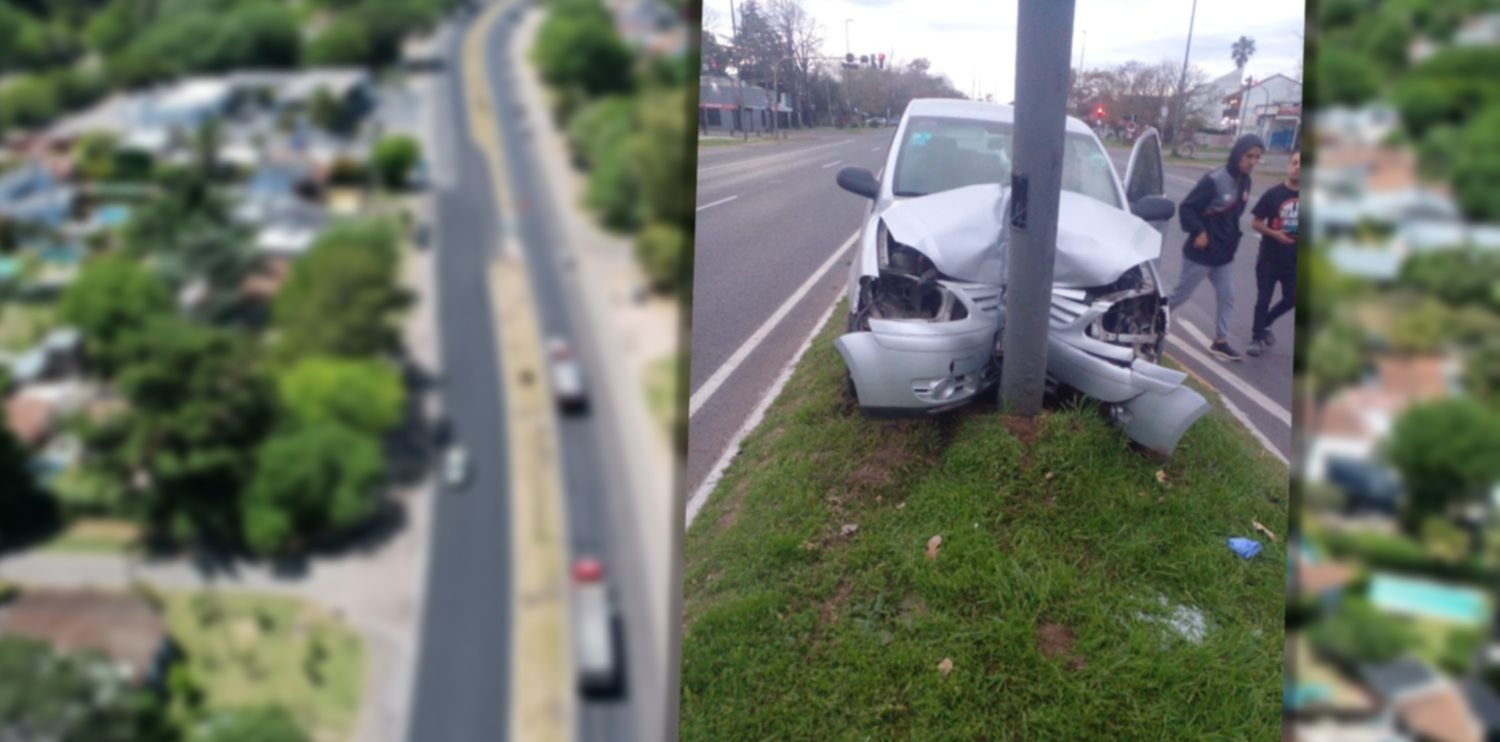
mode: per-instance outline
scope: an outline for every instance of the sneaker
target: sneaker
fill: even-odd
[[[1275,347],[1276,341],[1274,334],[1271,330],[1267,329],[1265,332],[1263,340],[1265,347]]]
[[[1243,360],[1243,356],[1226,342],[1215,342],[1210,346],[1209,351],[1220,359],[1237,362]]]
[[[1251,356],[1258,356],[1262,355],[1266,346],[1270,343],[1266,343],[1260,340],[1255,340],[1247,348],[1245,352]]]

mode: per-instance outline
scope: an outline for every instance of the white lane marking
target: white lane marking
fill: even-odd
[[[1228,396],[1220,393],[1219,396],[1230,413],[1259,440],[1262,446],[1285,465],[1290,466],[1289,460]],[[1176,336],[1169,336],[1169,342],[1179,350],[1203,364],[1211,366],[1215,362]]]
[[[1211,371],[1242,393],[1258,406],[1289,427],[1292,425],[1290,412],[1269,398],[1263,393],[1238,376],[1224,369],[1219,362],[1211,359],[1194,348],[1188,346],[1173,335],[1170,339],[1180,343],[1185,352],[1201,362]],[[1212,342],[1203,332],[1187,321],[1179,320],[1175,323],[1182,327],[1196,340],[1206,347]]]
[[[1178,175],[1167,171],[1166,176],[1177,180],[1188,185],[1196,185],[1197,181],[1196,179],[1192,179],[1185,176]]]
[[[878,146],[877,147],[871,149],[872,152],[879,151],[884,147]]]
[[[842,145],[856,140],[848,139],[842,141],[823,145],[819,145],[763,157],[746,159],[705,168],[700,168],[696,171],[700,174],[726,168],[737,167],[754,163],[781,159],[794,158],[809,152]]]
[[[706,209],[738,199],[738,195],[735,195],[697,207],[696,211],[700,212]]]
[[[832,162],[831,162],[821,166],[820,169],[826,169],[833,166],[840,164],[844,161],[840,160],[837,160]]]
[[[689,417],[694,416],[743,362],[776,328],[792,310],[823,277],[854,243],[859,234],[857,230],[838,248],[818,270],[814,271],[812,275],[731,355],[690,398]]]
[[[801,359],[810,348],[814,340],[824,328],[843,296],[843,292],[836,292],[834,298],[797,351],[790,359],[772,385],[762,397],[758,404],[726,446],[723,452],[699,487],[695,489],[687,504],[685,528],[690,526],[710,495],[721,480],[725,471],[738,453],[745,438],[761,424],[767,411],[783,390]]]

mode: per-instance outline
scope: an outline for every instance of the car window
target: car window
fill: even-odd
[[[912,197],[986,183],[1008,183],[1011,177],[1013,125],[1009,123],[934,117],[913,117],[908,121],[898,153],[891,191],[898,197]],[[1108,156],[1095,140],[1085,134],[1069,133],[1065,136],[1063,188],[1117,207],[1122,205]]]

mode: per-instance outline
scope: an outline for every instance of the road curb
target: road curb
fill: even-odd
[[[540,324],[522,251],[516,245],[510,229],[500,236],[498,254],[489,269],[489,293],[497,335],[500,375],[507,408],[506,427],[510,449],[512,567],[509,738],[541,742],[565,742],[573,738],[574,702],[570,679],[571,658],[567,638],[569,596],[566,575],[566,532],[554,414],[544,367]],[[505,176],[505,161],[489,85],[485,48],[496,21],[509,2],[491,5],[470,29],[464,41],[464,80],[471,137],[489,163],[498,214],[517,215]]]

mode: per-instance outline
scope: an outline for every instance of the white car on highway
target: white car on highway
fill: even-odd
[[[588,400],[584,385],[582,368],[570,344],[564,339],[555,337],[548,341],[547,348],[551,382],[555,396],[565,411],[578,411],[586,408]]]
[[[615,611],[601,561],[592,557],[583,557],[576,561],[573,568],[573,654],[579,689],[587,695],[610,694],[618,689],[621,675],[615,638]]]
[[[848,385],[863,412],[873,415],[918,415],[946,411],[972,402],[997,383],[1003,346],[1006,263],[1011,223],[1013,110],[1010,106],[955,100],[915,100],[904,112],[880,178],[862,168],[845,167],[836,178],[841,188],[871,200],[849,276],[847,333],[834,342],[848,369]],[[1130,438],[1149,450],[1169,455],[1188,428],[1209,410],[1206,400],[1185,385],[1186,374],[1158,365],[1170,320],[1158,264],[1166,225],[1176,208],[1164,195],[1164,169],[1159,136],[1151,129],[1139,136],[1122,182],[1097,136],[1083,121],[1067,118],[1047,361],[1049,380],[1101,401]]]
[[[467,484],[470,474],[470,465],[467,451],[461,445],[448,450],[444,460],[443,469],[443,475],[444,481],[448,488],[455,490],[463,488]]]

